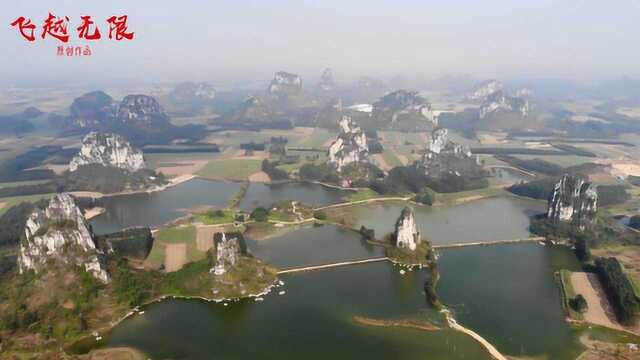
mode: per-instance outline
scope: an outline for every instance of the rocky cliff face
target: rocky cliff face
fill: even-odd
[[[139,126],[145,126],[170,123],[168,117],[156,99],[150,96],[144,95],[128,95],[121,101],[117,111],[117,121],[126,124],[133,124]]]
[[[463,172],[463,168],[467,166],[477,166],[476,160],[472,155],[469,149],[448,139],[448,131],[444,128],[438,128],[433,131],[426,148],[425,153],[419,165],[423,168],[425,175],[433,177],[439,177],[448,174],[452,174],[459,175]]]
[[[243,122],[267,122],[272,121],[275,117],[275,112],[270,105],[260,98],[259,97],[251,96],[246,99],[246,100],[230,113],[225,116],[225,121],[232,123]]]
[[[282,71],[275,73],[274,78],[271,82],[268,89],[269,93],[276,95],[292,95],[300,93],[302,89],[302,81],[300,76],[295,74],[294,74]]]
[[[76,127],[94,129],[109,127],[111,126],[130,125],[142,127],[152,125],[166,125],[170,123],[167,115],[157,101],[152,97],[145,95],[128,95],[119,103],[115,103],[111,97],[102,91],[96,91],[84,95],[75,99],[70,108],[72,125]]]
[[[467,100],[476,101],[483,101],[489,96],[499,91],[503,91],[503,84],[499,81],[494,79],[490,79],[482,82],[477,85],[471,90],[467,96],[466,95]]]
[[[83,95],[75,99],[74,100],[70,108],[71,119],[74,125],[81,128],[95,128],[107,122],[111,121],[115,118],[116,104],[114,104],[111,96],[101,91],[95,91]]]
[[[49,262],[59,262],[65,264],[74,264],[82,267],[100,281],[106,283],[110,280],[104,264],[101,260],[103,254],[96,247],[93,237],[81,212],[70,195],[64,193],[53,196],[45,210],[37,209],[28,217],[25,226],[25,236],[20,245],[20,254],[18,260],[20,274],[30,269],[39,272],[45,270]]]
[[[400,216],[396,222],[394,236],[395,234],[396,246],[400,248],[406,248],[414,252],[421,240],[420,233],[418,230],[413,209],[409,207],[405,207],[402,211]]]
[[[215,266],[209,271],[217,275],[223,275],[237,264],[241,255],[240,239],[236,237],[227,237],[224,232],[222,233],[217,233],[214,235],[215,253]]]
[[[577,176],[571,176],[565,174],[555,186],[553,193],[548,202],[547,218],[560,222],[569,222],[574,224],[583,230],[594,222],[597,209],[597,202],[598,198],[596,186],[588,182],[584,178]]]
[[[418,117],[431,123],[437,126],[437,118],[434,114],[430,103],[415,91],[399,90],[384,96],[379,100],[373,104],[373,116],[377,118],[383,118],[388,120],[393,124],[399,121],[406,117]]]
[[[98,164],[107,167],[114,167],[134,172],[145,167],[144,159],[142,151],[134,147],[126,140],[117,134],[107,133],[90,132],[83,140],[80,152],[71,161],[68,169],[72,172],[77,170],[79,166],[91,164]]]
[[[339,123],[340,131],[337,139],[330,146],[328,152],[328,163],[332,165],[338,172],[342,171],[343,167],[351,163],[368,162],[368,157],[369,153],[365,132],[353,122],[351,118],[347,116],[343,116]]]
[[[326,68],[323,72],[320,78],[320,80],[318,84],[319,89],[323,91],[330,91],[334,90],[336,86],[332,70],[330,68]]]
[[[525,117],[529,114],[529,101],[523,98],[507,96],[503,91],[497,91],[486,98],[480,108],[480,120],[486,117],[490,114],[503,111],[506,112],[518,113],[520,116]]]

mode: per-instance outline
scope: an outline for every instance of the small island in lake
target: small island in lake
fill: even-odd
[[[414,210],[407,206],[402,211],[395,225],[395,231],[387,236],[394,246],[387,247],[387,255],[391,261],[407,265],[416,265],[429,266],[436,261],[430,242],[421,238],[421,234],[416,223]]]

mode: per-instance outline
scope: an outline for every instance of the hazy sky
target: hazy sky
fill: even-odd
[[[424,0],[362,1],[336,0],[312,1],[258,0],[208,1],[184,0],[66,1],[13,1],[4,3],[1,16],[0,41],[4,46],[0,54],[0,82],[20,86],[36,81],[81,84],[105,80],[120,81],[125,80],[140,81],[208,80],[215,83],[238,79],[268,80],[276,70],[285,70],[301,74],[306,78],[317,78],[323,67],[332,67],[339,81],[362,75],[385,77],[396,75],[434,77],[447,74],[470,74],[480,77],[516,78],[531,77],[556,77],[579,79],[640,75],[640,0],[601,1],[541,0],[461,0],[431,1]],[[84,58],[56,57],[57,40],[37,38],[35,43],[27,43],[10,24],[18,15],[30,18],[36,23],[39,36],[43,20],[49,12],[71,18],[69,45],[85,45],[86,41],[78,39],[75,29],[79,24],[81,15],[90,15],[100,24],[103,39],[90,43],[94,54]],[[135,40],[117,42],[106,39],[108,29],[104,18],[123,14],[129,15],[130,30],[135,32]]]

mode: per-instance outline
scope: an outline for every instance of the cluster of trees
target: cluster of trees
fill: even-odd
[[[507,190],[517,195],[537,199],[546,200],[551,197],[555,184],[559,181],[560,177],[548,177],[537,180],[515,184],[507,188]],[[630,199],[630,195],[626,191],[626,186],[622,185],[600,185],[597,187],[598,197],[598,206],[608,206],[623,203]]]
[[[321,164],[317,164],[307,163],[300,167],[299,171],[300,179],[308,181],[318,181],[330,183],[339,183],[340,179],[339,175],[331,165],[323,163]]]
[[[488,180],[480,176],[458,176],[454,174],[447,174],[437,178],[426,176],[423,170],[415,166],[394,167],[383,180],[378,180],[371,183],[370,186],[373,190],[381,194],[421,193],[427,188],[443,193],[455,192],[482,188],[488,186]]]
[[[360,230],[359,228],[359,232],[365,240],[376,240],[375,237],[375,231],[374,229],[366,228],[365,226],[361,226]]]
[[[427,187],[425,187],[420,193],[416,194],[415,198],[414,199],[416,202],[431,206],[436,200],[436,193],[431,189]]]
[[[554,143],[552,146],[567,153],[568,154],[579,156],[588,157],[596,157],[598,156],[594,153],[590,151],[574,146],[566,144],[561,144]]]
[[[268,218],[269,214],[269,210],[268,210],[263,207],[257,207],[251,212],[250,217],[252,219],[258,222],[266,222]]]
[[[277,162],[270,162],[267,158],[262,161],[261,167],[262,171],[269,175],[272,180],[285,180],[289,178],[289,176],[287,172],[281,169],[277,168]]]
[[[162,185],[166,183],[164,175],[149,169],[143,169],[133,172],[122,169],[107,167],[97,164],[92,164],[79,167],[75,172],[66,172],[62,175],[43,183],[22,185],[0,188],[0,197],[6,197],[32,195],[71,191],[93,191],[107,193],[141,189],[156,185]]]
[[[244,143],[240,144],[240,149],[244,150],[255,151],[263,151],[267,148],[265,143],[256,143],[252,141],[253,142],[248,143]]]
[[[588,305],[585,298],[580,294],[578,294],[575,298],[571,299],[569,299],[569,306],[578,312],[583,312],[587,310]]]
[[[628,181],[634,186],[640,186],[640,176],[636,176],[630,175],[627,177],[627,181]]]
[[[624,185],[600,185],[597,187],[598,197],[598,206],[606,206],[624,203],[630,199],[630,195],[626,191],[627,187]]]
[[[52,157],[56,157],[59,159],[55,162],[64,162],[68,163],[73,155],[77,154],[77,149],[64,149],[60,146],[43,146],[32,149],[11,159],[4,162],[0,168],[0,182],[21,181],[51,179],[55,177],[55,173],[49,169],[45,169],[27,170],[41,165],[43,161]]]
[[[313,214],[313,216],[315,219],[323,221],[323,220],[327,220],[328,217],[326,213],[322,211],[314,211]]]
[[[547,177],[549,178],[544,178],[527,182],[522,182],[518,184],[515,184],[507,188],[507,190],[519,196],[528,197],[536,199],[545,200],[549,199],[552,195],[553,189],[559,178],[553,177]]]
[[[117,232],[96,236],[96,240],[100,247],[107,249],[113,250],[116,255],[131,258],[135,258],[143,260],[147,257],[153,245],[154,240],[151,231],[149,227],[132,227]]]
[[[151,293],[152,285],[152,276],[151,272],[143,271],[137,272],[131,269],[124,258],[118,258],[112,274],[113,291],[116,299],[119,303],[123,303],[130,307],[138,306],[148,299]]]
[[[623,323],[627,324],[631,323],[640,309],[640,301],[635,294],[632,284],[624,272],[620,263],[616,258],[598,258],[595,262],[595,268],[613,305],[614,305],[618,319]]]
[[[47,200],[41,200],[35,204],[26,202],[21,203],[10,208],[0,217],[0,248],[8,246],[17,246],[24,232],[24,226],[28,217],[37,206],[43,208],[48,204]]]

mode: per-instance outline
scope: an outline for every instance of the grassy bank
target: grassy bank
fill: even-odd
[[[225,179],[239,181],[247,180],[249,176],[257,172],[261,171],[261,160],[251,159],[226,159],[222,160],[211,160],[204,168],[197,172],[197,175],[209,179]]]

